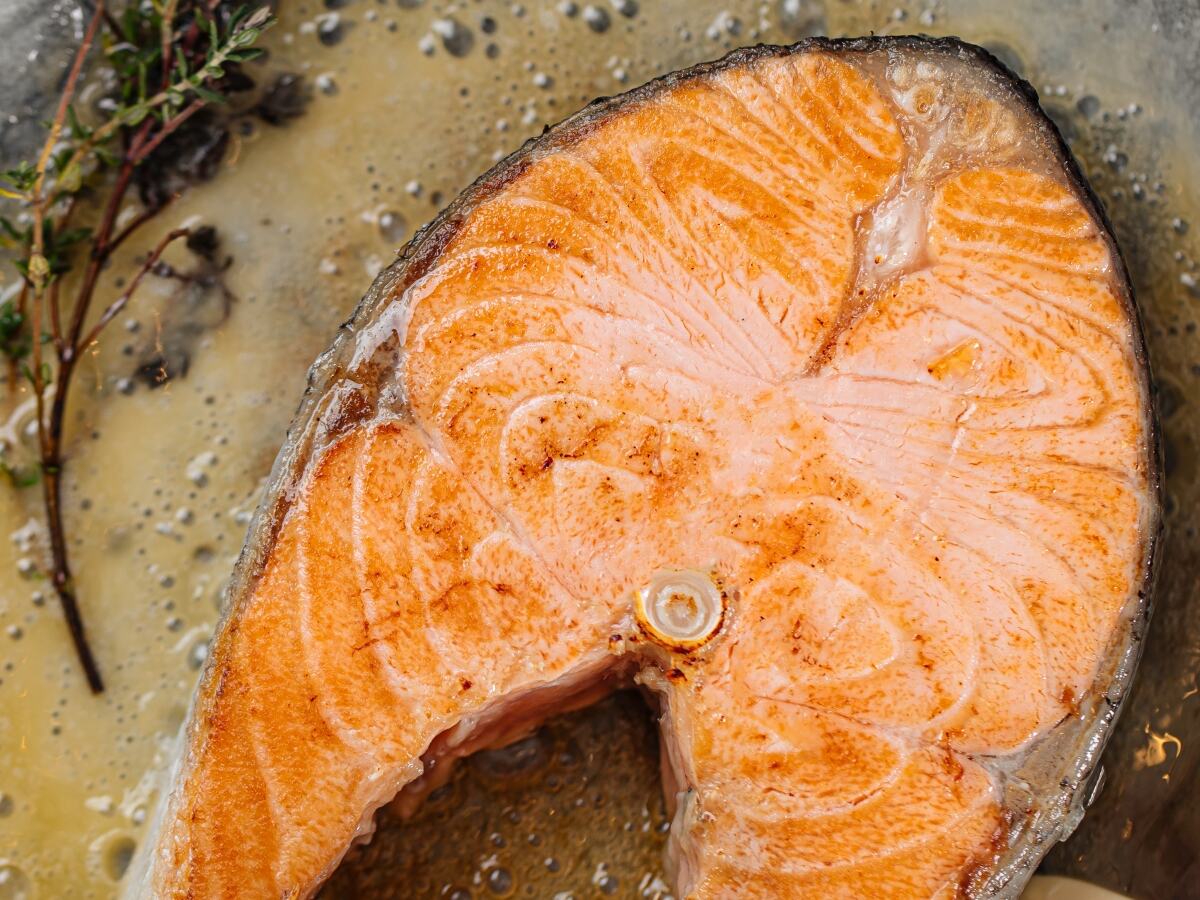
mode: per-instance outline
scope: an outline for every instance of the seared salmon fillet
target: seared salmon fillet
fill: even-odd
[[[1123,265],[1098,207],[1030,90],[980,50],[955,42],[911,38],[826,41],[744,51],[588,107],[499,164],[411,242],[321,361],[248,540],[134,894],[164,899],[309,897],[388,801],[416,804],[465,753],[518,739],[551,713],[580,706],[621,685],[640,684],[661,712],[664,778],[673,815],[669,865],[680,898],[914,898],[1013,895],[1052,841],[1067,834],[1137,655],[1158,519],[1155,441],[1142,340]]]

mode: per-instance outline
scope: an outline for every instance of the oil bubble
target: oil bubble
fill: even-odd
[[[815,0],[779,0],[779,22],[785,34],[792,38],[798,38],[821,34],[825,32],[824,6]]]
[[[408,232],[408,224],[401,214],[393,210],[389,210],[379,214],[377,223],[381,233],[386,240],[394,243],[402,241]]]
[[[1079,112],[1089,119],[1094,117],[1100,112],[1100,102],[1098,98],[1091,94],[1087,94],[1077,100],[1076,105]]]
[[[194,645],[188,653],[187,658],[188,667],[197,672],[203,665],[207,658],[209,650],[209,646],[207,640],[201,640]]]
[[[470,765],[478,769],[483,776],[499,780],[513,777],[530,771],[543,765],[547,757],[547,749],[543,740],[538,733],[499,749],[481,751],[470,758]]]
[[[136,850],[136,843],[133,838],[127,835],[122,834],[114,836],[104,844],[101,857],[103,870],[106,876],[115,882],[121,880],[127,872]]]
[[[501,868],[495,868],[488,873],[487,880],[487,884],[492,893],[501,896],[506,896],[511,893],[514,885],[514,881],[512,876],[507,869]]]
[[[609,30],[611,23],[611,18],[606,10],[590,4],[583,9],[583,18],[585,22],[592,31],[598,33],[603,33]]]
[[[1025,75],[1026,68],[1020,55],[1009,44],[997,41],[983,43],[984,48],[1015,73],[1019,75]]]
[[[13,864],[0,864],[0,900],[32,900],[34,895],[31,881],[22,869]]]
[[[325,46],[333,46],[340,42],[345,34],[339,13],[330,13],[319,18],[317,29],[318,40]]]
[[[463,57],[468,54],[474,43],[474,37],[472,32],[453,16],[434,20],[430,26],[432,31],[441,39],[443,47],[454,57]]]

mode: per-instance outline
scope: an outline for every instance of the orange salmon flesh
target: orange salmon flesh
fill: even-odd
[[[411,243],[320,362],[248,542],[132,897],[188,899],[310,897],[386,802],[417,804],[465,753],[521,738],[548,716],[636,683],[659,711],[671,828],[668,865],[678,898],[928,898],[1012,896],[1067,821],[1135,663],[1158,515],[1155,439],[1142,340],[1123,265],[1097,205],[1029,89],[981,52],[959,42],[912,39],[821,41],[741,52],[589,107],[499,164]],[[672,584],[658,610],[647,586]]]

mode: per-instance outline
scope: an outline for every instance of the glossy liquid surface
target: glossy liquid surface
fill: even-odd
[[[195,220],[217,225],[233,263],[226,281],[236,299],[226,319],[217,294],[152,283],[103,340],[81,373],[73,416],[68,514],[85,610],[111,690],[94,701],[79,680],[51,594],[38,575],[41,542],[35,493],[0,490],[0,523],[11,536],[0,572],[0,897],[113,896],[153,800],[146,776],[181,721],[244,527],[304,384],[304,372],[394,249],[497,157],[589,100],[752,42],[788,42],[812,33],[951,33],[991,46],[1035,83],[1108,206],[1138,287],[1163,399],[1169,478],[1167,557],[1147,659],[1106,761],[1110,782],[1074,840],[1056,852],[1049,865],[1142,896],[1161,896],[1194,881],[1200,821],[1187,796],[1195,790],[1200,716],[1195,695],[1200,616],[1193,604],[1196,414],[1186,401],[1196,377],[1195,293],[1195,147],[1196,21],[1142,4],[1069,2],[998,13],[987,3],[620,3],[308,3],[285,3],[260,77],[301,73],[311,95],[303,114],[278,127],[247,116],[215,180],[190,192],[162,219],[162,227]],[[475,760],[455,784],[458,814],[433,805],[408,827],[386,825],[374,847],[337,876],[330,890],[385,881],[366,864],[390,859],[392,890],[427,885],[427,896],[451,896],[447,884],[476,896],[605,896],[646,896],[655,896],[661,810],[653,762],[633,782],[609,759],[654,760],[648,723],[636,706],[613,704],[549,731],[581,746],[571,802],[595,803],[582,784],[610,784],[603,808],[553,835],[583,835],[599,855],[579,853],[554,872],[521,828],[501,829],[503,849],[481,825],[525,802],[523,824],[558,808],[554,793],[526,796],[475,776]],[[6,433],[20,454],[29,400],[19,389],[5,400]],[[0,137],[5,155],[22,137],[11,125]],[[156,363],[176,374],[154,388]],[[25,117],[22,97],[0,112]],[[489,875],[503,866],[513,883]]]

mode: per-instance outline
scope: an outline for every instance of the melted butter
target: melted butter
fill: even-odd
[[[317,17],[329,15],[322,3],[285,2],[265,72],[301,71],[315,91],[305,116],[278,128],[259,123],[236,139],[217,180],[189,192],[160,221],[162,230],[188,220],[216,224],[234,261],[227,282],[236,299],[229,318],[203,329],[192,346],[187,377],[122,393],[136,362],[189,322],[173,286],[149,280],[127,315],[110,327],[79,373],[69,427],[68,519],[84,612],[110,691],[94,700],[81,683],[53,597],[35,570],[42,543],[35,493],[0,490],[0,530],[14,537],[0,553],[0,898],[111,897],[155,798],[151,773],[184,715],[248,517],[304,386],[305,371],[406,236],[503,153],[588,101],[747,43],[790,41],[818,29],[834,33],[955,32],[1020,48],[1031,66],[1070,81],[1071,102],[1092,92],[1113,109],[1158,96],[1138,55],[1079,54],[1081,45],[1101,46],[1109,21],[1125,13],[1114,1],[1065,29],[1051,4],[1023,3],[1021,16],[980,0],[945,7],[915,2],[646,2],[632,19],[599,2],[604,17],[563,14],[557,2],[451,4],[350,2],[340,10],[333,46],[322,42]],[[444,804],[432,802],[413,824],[386,819],[366,858],[339,873],[336,884],[416,885],[402,896],[439,896],[447,884],[474,896],[552,896],[555,890],[602,895],[615,874],[617,896],[661,896],[659,834],[642,830],[641,800],[658,794],[653,779],[605,794],[611,806],[560,831],[570,846],[557,854],[558,868],[514,826],[498,849],[478,823],[524,801],[465,770]],[[1174,208],[1147,219],[1138,211],[1131,173],[1106,162],[1107,149],[1078,142],[1114,211],[1128,249],[1154,242],[1142,295],[1166,382],[1184,384],[1194,352],[1179,321],[1190,291],[1184,277],[1193,239],[1165,228],[1173,217],[1195,218],[1189,203],[1191,104],[1185,99],[1145,109],[1142,121],[1181,136],[1137,157],[1173,174],[1166,199]],[[580,716],[567,725],[567,745],[581,748],[578,785],[599,783],[612,760],[641,760],[642,726]],[[21,446],[30,398],[17,386],[5,401],[1,434]],[[141,246],[132,246],[107,274],[98,306],[115,296],[114,274],[129,271]],[[529,817],[545,816],[542,835],[557,829],[555,803],[530,797]],[[1147,747],[1136,712],[1125,716],[1130,747]],[[934,112],[938,97],[928,90],[910,97],[918,114]],[[908,239],[887,245],[884,259],[906,260]],[[630,799],[640,800],[634,829],[624,828]],[[512,781],[554,797],[551,782]],[[502,855],[514,883],[492,876]],[[991,120],[980,110],[968,116],[969,131]],[[1047,881],[1036,896],[1069,896]],[[1073,108],[1050,92],[1051,111]],[[430,848],[428,853],[394,854],[402,846]],[[592,721],[610,721],[609,733],[597,734]],[[1187,475],[1195,455],[1183,455],[1178,463]],[[1152,790],[1166,790],[1151,766]]]

